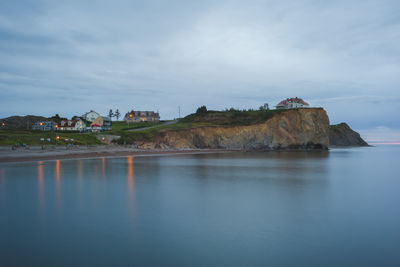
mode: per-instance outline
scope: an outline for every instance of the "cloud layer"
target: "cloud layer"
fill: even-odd
[[[355,128],[370,128],[381,126],[400,128],[399,110],[400,58],[400,5],[398,1],[299,1],[254,1],[247,3],[239,1],[165,1],[48,1],[1,1],[0,10],[0,117],[16,114],[36,114],[49,115],[58,113],[70,116],[94,109],[104,113],[110,108],[118,108],[125,113],[129,108],[159,110],[163,119],[176,117],[179,105],[184,114],[193,112],[197,106],[205,104],[210,108],[219,109],[233,106],[239,108],[256,108],[266,102],[273,105],[283,98],[294,96],[302,97],[312,104],[325,107],[333,123],[346,121]]]

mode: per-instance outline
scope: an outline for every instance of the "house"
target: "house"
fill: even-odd
[[[297,97],[293,98],[288,98],[284,100],[283,100],[275,106],[278,109],[285,109],[296,108],[300,108],[309,107],[309,104],[302,99]]]
[[[79,119],[80,120],[76,120],[74,119],[72,120],[62,120],[55,126],[57,130],[64,131],[77,131],[82,132],[86,130],[86,126],[85,122]]]
[[[101,129],[99,130],[111,130],[112,122],[110,118],[106,117],[99,116],[92,122],[91,126],[92,130],[93,128],[94,127],[98,129],[100,127]]]
[[[38,121],[32,126],[32,130],[36,130],[47,131],[55,130],[56,128],[56,123],[52,121]]]
[[[157,113],[153,111],[137,111],[131,110],[130,112],[126,113],[125,117],[125,121],[128,123],[137,122],[159,122],[160,120],[160,118],[159,113]]]
[[[92,110],[88,112],[83,115],[82,116],[83,119],[89,122],[93,122],[96,118],[100,117],[100,114]]]

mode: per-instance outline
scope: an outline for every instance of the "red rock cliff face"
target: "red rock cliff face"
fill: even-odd
[[[173,148],[177,149],[192,148],[212,148],[235,149],[254,150],[277,149],[326,149],[329,144],[329,139],[328,135],[329,127],[329,120],[325,111],[321,108],[301,108],[286,111],[276,115],[264,123],[255,125],[227,127],[213,126],[201,127],[176,131],[167,131],[155,140],[148,142],[142,142],[137,144],[139,148]]]

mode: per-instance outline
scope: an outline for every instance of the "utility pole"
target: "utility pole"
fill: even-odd
[[[178,111],[179,115],[178,119],[182,118],[181,117],[181,110],[179,105],[178,107]]]

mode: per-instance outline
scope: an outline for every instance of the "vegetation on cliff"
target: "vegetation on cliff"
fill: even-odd
[[[281,109],[269,110],[265,109],[255,110],[250,109],[246,110],[240,110],[232,108],[224,111],[207,111],[204,106],[199,108],[197,112],[189,115],[180,120],[181,123],[208,123],[213,125],[222,126],[227,126],[250,125],[262,123],[273,117],[274,115],[282,113],[288,111],[285,109]]]

